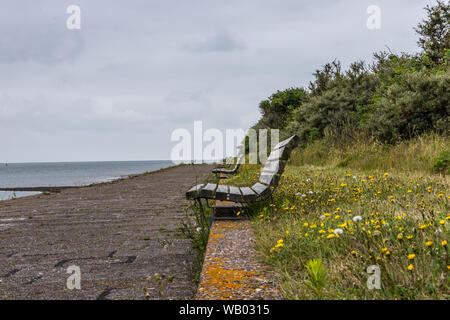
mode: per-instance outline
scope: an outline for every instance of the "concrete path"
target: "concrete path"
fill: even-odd
[[[0,202],[0,299],[143,299],[145,287],[151,299],[189,299],[195,294],[196,287],[192,280],[191,274],[194,258],[190,251],[190,241],[183,238],[177,231],[185,215],[185,209],[188,204],[184,196],[185,191],[193,185],[204,181],[212,167],[207,165],[190,166],[186,165],[118,181],[84,188],[64,190],[59,194],[42,195]],[[68,290],[65,285],[70,274],[66,272],[69,266],[79,266],[81,273],[81,289]],[[174,277],[174,281],[167,287],[163,296],[159,295],[159,284],[153,280],[147,284],[146,278],[156,273]]]
[[[253,234],[250,221],[246,220],[237,220],[233,221],[214,221],[211,228],[198,290],[195,299],[202,300],[266,300],[281,299],[277,286],[271,274],[266,270],[265,266],[256,260],[256,252],[253,246]]]

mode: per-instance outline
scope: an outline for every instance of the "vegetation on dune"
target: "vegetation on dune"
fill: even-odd
[[[375,171],[371,173],[340,168],[321,168],[310,166],[288,166],[274,195],[274,202],[262,208],[254,208],[255,245],[260,256],[277,274],[284,298],[292,299],[449,299],[448,273],[450,269],[448,245],[450,217],[448,188],[449,180],[445,176],[423,174],[414,171],[405,173]],[[367,268],[374,265],[380,268],[381,290],[372,290],[367,287]],[[258,174],[259,167],[247,165],[229,182],[243,181]]]
[[[438,0],[437,5],[426,7],[427,18],[418,25],[416,30],[420,37],[418,43],[423,52],[415,54],[380,52],[374,54],[374,61],[370,64],[360,61],[351,64],[348,70],[343,71],[339,61],[334,61],[317,70],[308,88],[291,88],[278,92],[260,103],[262,118],[253,128],[275,128],[281,130],[281,138],[296,134],[301,138],[301,147],[295,150],[275,192],[273,203],[252,207],[254,214],[255,245],[260,256],[278,276],[284,298],[296,299],[449,299],[449,281],[450,263],[448,247],[450,215],[449,204],[450,134],[449,4]],[[258,180],[260,166],[244,165],[236,176],[230,178],[227,183],[235,185],[250,185]],[[381,289],[372,289],[366,284],[374,265],[380,269]]]
[[[450,22],[449,4],[439,1],[434,7],[426,7],[427,18],[417,26],[416,30],[420,37],[418,43],[423,50],[416,54],[381,52],[374,53],[374,61],[369,64],[362,61],[353,62],[347,70],[343,72],[340,61],[332,61],[314,72],[314,80],[310,82],[307,90],[303,88],[292,88],[277,92],[259,105],[262,116],[254,129],[269,128],[281,129],[283,138],[296,133],[304,145],[319,140],[327,140],[352,143],[355,135],[364,140],[369,139],[392,144],[431,132],[448,135],[450,126],[450,79],[449,66],[450,52],[449,48],[450,38],[449,28]]]

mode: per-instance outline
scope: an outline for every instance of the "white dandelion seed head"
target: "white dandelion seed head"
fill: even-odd
[[[343,229],[338,228],[334,230],[334,234],[339,234],[339,235],[343,233]]]
[[[352,221],[353,219],[353,223],[354,221],[355,223],[362,220],[362,217],[358,215],[358,216],[353,217]]]

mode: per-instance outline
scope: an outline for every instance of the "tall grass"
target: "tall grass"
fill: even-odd
[[[439,172],[444,174],[448,174],[450,169],[450,160],[447,159],[450,152],[450,137],[436,134],[429,134],[409,140],[406,140],[395,145],[390,145],[382,144],[366,137],[357,137],[353,139],[338,143],[333,141],[331,137],[309,144],[305,148],[294,151],[291,157],[291,163],[295,165],[309,165],[346,168],[367,171],[379,170],[380,171],[392,170],[397,171],[417,171],[425,173]],[[438,161],[443,158],[440,163]]]
[[[274,195],[272,210],[260,210],[254,222],[256,248],[260,256],[278,275],[284,298],[292,299],[448,299],[450,290],[448,278],[450,267],[448,251],[450,213],[448,187],[448,178],[438,175],[420,177],[417,173],[405,174],[381,173],[369,175],[359,171],[338,168],[294,167],[290,166],[282,178],[280,184]],[[372,291],[366,284],[370,275],[366,269],[376,265],[381,271],[381,289]],[[316,261],[316,272],[311,261]]]
[[[295,150],[274,194],[274,202],[254,212],[255,246],[260,258],[267,263],[277,275],[283,296],[288,299],[449,299],[450,285],[448,274],[450,270],[450,259],[448,250],[450,214],[450,177],[448,173],[450,146],[448,137],[431,134],[393,145],[382,145],[368,139],[356,138],[344,141],[334,142],[328,138]],[[257,180],[260,167],[247,165],[241,168],[238,174],[228,180],[231,185],[250,185]],[[369,268],[378,267],[381,275],[381,289],[368,288]]]

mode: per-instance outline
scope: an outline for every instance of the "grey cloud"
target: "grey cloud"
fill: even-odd
[[[1,32],[0,41],[0,63],[36,62],[39,63],[51,64],[66,61],[72,61],[83,51],[84,45],[84,41],[82,31],[75,32],[64,28],[66,15],[64,13],[64,6],[60,7],[60,12],[53,10],[50,12],[39,10],[36,4],[30,4],[29,8],[20,6],[20,0],[17,3],[9,8],[3,4],[0,10],[0,28]]]
[[[382,29],[377,31],[366,30],[366,9],[372,0],[323,1],[281,0],[216,1],[206,0],[181,1],[131,0],[127,1],[85,0],[70,1],[52,0],[1,1],[0,10],[0,162],[29,161],[159,159],[169,157],[172,144],[170,140],[171,132],[177,128],[191,129],[195,120],[203,120],[204,128],[247,128],[259,119],[258,103],[277,90],[293,86],[306,86],[315,69],[337,57],[345,65],[357,59],[370,59],[373,52],[388,46],[396,52],[417,50],[416,36],[412,28],[424,15],[422,8],[432,0],[378,0],[382,13]],[[66,30],[66,7],[75,2],[82,10],[81,30]]]
[[[211,35],[210,35],[203,39],[199,40],[191,40],[193,42],[185,43],[183,47],[189,50],[196,52],[200,52],[204,53],[211,52],[226,52],[239,51],[245,49],[245,44],[243,40],[238,36],[228,31],[219,31]]]

